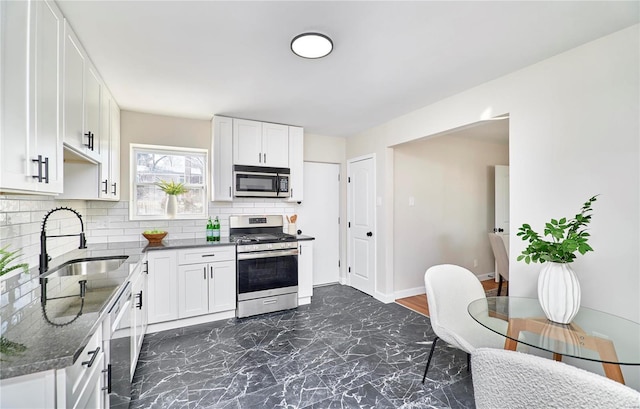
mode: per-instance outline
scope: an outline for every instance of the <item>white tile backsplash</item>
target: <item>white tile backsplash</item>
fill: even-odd
[[[108,243],[126,241],[147,241],[141,234],[145,229],[166,229],[172,239],[182,239],[205,238],[206,219],[198,220],[175,220],[129,221],[128,202],[91,201],[75,200],[58,200],[53,197],[22,195],[0,195],[0,247],[10,244],[12,250],[21,249],[22,255],[16,262],[26,262],[32,267],[37,266],[39,251],[39,236],[43,219],[47,212],[54,208],[63,206],[75,209],[82,215],[88,243]],[[233,214],[273,214],[290,215],[295,213],[298,204],[275,199],[259,199],[241,198],[228,203],[209,202],[209,214],[212,218],[219,217],[222,236],[229,236],[229,216]],[[47,223],[47,234],[75,234],[81,230],[76,216],[72,212],[62,211],[52,214]],[[47,248],[50,255],[56,257],[77,248],[79,239],[75,236],[66,238],[52,238],[47,241]],[[283,230],[287,231],[287,219]]]

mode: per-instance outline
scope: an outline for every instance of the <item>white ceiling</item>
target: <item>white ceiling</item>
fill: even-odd
[[[545,1],[523,2],[484,1],[456,2],[434,1],[390,2],[374,1],[336,2],[328,1],[266,2],[162,1],[57,1],[122,109],[194,118],[210,118],[215,114],[303,126],[306,132],[334,136],[349,136],[431,103],[634,24],[640,22],[640,1]],[[305,31],[321,32],[333,38],[334,50],[328,57],[318,60],[304,60],[290,52],[290,39]]]

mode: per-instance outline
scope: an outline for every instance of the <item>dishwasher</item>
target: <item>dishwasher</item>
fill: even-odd
[[[131,311],[132,297],[131,284],[127,282],[124,289],[109,310],[103,328],[104,339],[107,367],[104,371],[107,375],[107,385],[105,389],[108,395],[108,408],[128,409],[131,398],[131,378],[130,374],[132,342],[131,337]]]

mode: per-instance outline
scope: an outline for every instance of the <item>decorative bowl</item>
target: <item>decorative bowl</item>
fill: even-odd
[[[165,232],[162,232],[160,233],[142,233],[143,236],[148,240],[149,244],[160,244],[165,236],[169,233]]]

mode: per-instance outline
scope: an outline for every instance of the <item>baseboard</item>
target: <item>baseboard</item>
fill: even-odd
[[[480,281],[484,281],[492,279],[495,277],[495,273],[493,272],[488,273],[479,275],[477,275],[477,276]]]
[[[425,294],[425,290],[424,286],[420,286],[422,287],[418,287],[397,291],[394,294],[394,300],[413,296],[423,294]]]
[[[151,324],[148,325],[146,333],[152,333],[157,332],[200,324],[232,318],[236,316],[235,310],[209,314],[200,316],[192,317],[170,321]]]
[[[311,301],[312,297],[299,297],[298,300],[298,305],[307,305],[311,303]]]
[[[394,299],[393,295],[387,295],[376,291],[374,295],[374,298],[386,304],[387,304],[391,303],[395,301],[395,297]]]

